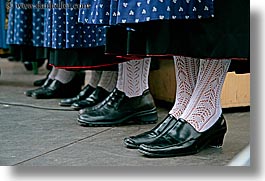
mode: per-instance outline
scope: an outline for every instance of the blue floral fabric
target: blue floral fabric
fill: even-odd
[[[110,3],[112,2],[109,0],[80,0],[80,6],[79,17],[78,21],[83,23],[92,24],[101,24],[108,25],[110,20],[110,8],[114,8],[114,5]]]
[[[1,8],[0,17],[0,48],[4,48],[5,49],[9,47],[6,44],[6,32],[7,34],[6,19],[7,19],[6,16],[6,0],[2,0],[1,2],[0,0],[0,10]]]
[[[17,4],[27,4],[31,3],[31,0],[11,0],[10,4],[9,17],[8,33],[7,40],[7,44],[29,45],[32,45],[32,10],[29,8],[16,8]]]
[[[214,16],[214,0],[136,0],[138,1],[130,0],[80,0],[81,8],[79,12],[79,21],[83,23],[96,24],[108,24],[131,23],[145,22],[155,20],[185,19],[196,19],[209,18]]]
[[[78,23],[78,15],[79,9],[73,5],[79,5],[80,1],[78,0],[11,0],[11,8],[9,12],[9,22],[7,42],[9,44],[28,45],[38,47],[62,48],[86,48],[104,45],[105,35],[103,26],[92,25],[90,26]],[[62,8],[58,5],[63,4],[68,6],[68,8]],[[41,4],[45,7],[39,8]],[[27,5],[32,5],[27,7],[26,9]]]
[[[27,45],[39,47],[43,47],[44,45],[44,10],[39,8],[33,8],[35,4],[36,5],[40,3],[43,3],[43,0],[11,0],[8,21],[9,21],[8,26],[8,31],[7,42],[8,44]]]
[[[58,48],[62,49],[63,48],[86,48],[98,46],[101,46],[105,44],[105,35],[103,26],[91,25],[85,25],[81,23],[78,23],[78,19],[79,9],[75,7],[76,3],[78,6],[80,2],[79,0],[46,0],[46,3],[55,5],[64,4],[69,8],[49,8],[45,10],[45,19],[46,17],[45,26],[45,46],[57,49]]]
[[[44,45],[44,21],[45,23],[44,14],[44,9],[40,8],[33,8],[32,11],[32,38],[33,46],[38,47],[43,47]],[[44,0],[32,0],[33,5],[42,4]]]

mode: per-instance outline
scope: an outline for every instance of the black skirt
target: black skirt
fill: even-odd
[[[42,47],[36,47],[28,45],[24,45],[10,44],[9,47],[10,56],[11,56],[13,60],[18,61],[26,62],[24,61],[35,62],[42,61],[48,58],[48,53],[46,48]]]
[[[126,60],[118,58],[115,56],[109,56],[104,54],[104,47],[100,46],[102,47],[88,48],[83,48],[61,49],[55,49],[49,48],[49,54],[48,56],[49,60],[49,64],[50,64],[58,68],[66,69],[70,70],[89,69],[101,70],[112,71],[116,71],[117,69],[117,64],[126,61]]]

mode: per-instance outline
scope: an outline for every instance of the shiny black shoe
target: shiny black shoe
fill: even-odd
[[[142,144],[148,144],[154,141],[158,136],[162,134],[173,126],[177,121],[177,119],[173,116],[169,114],[166,117],[162,122],[149,131],[142,133],[138,135],[129,137],[124,139],[124,144],[129,148],[140,148],[138,147]]]
[[[24,95],[31,97],[34,92],[36,92],[36,93],[40,91],[42,91],[50,85],[53,81],[53,80],[48,78],[41,87],[37,88],[38,89],[29,90],[23,93],[26,94]]]
[[[73,97],[78,94],[81,90],[81,88],[84,83],[85,74],[79,73],[77,73],[73,79],[68,83],[64,84],[57,80],[53,80],[53,82],[47,87],[42,90],[35,92],[32,93],[32,97],[38,99],[44,99],[63,98],[68,98]]]
[[[90,95],[92,94],[95,89],[96,88],[94,88],[88,84],[88,85],[83,88],[79,93],[78,95],[72,98],[62,99],[59,103],[60,106],[71,106],[75,103],[76,103],[85,99]]]
[[[40,79],[33,82],[33,85],[37,87],[42,86],[45,82],[47,79],[48,78],[42,78],[44,79]]]
[[[111,93],[107,96],[109,97],[107,97],[102,101],[95,105],[90,107],[86,107],[82,109],[79,110],[79,115],[84,114],[91,114],[89,113],[95,111],[104,106],[104,105],[108,100],[109,102],[109,98],[111,94]]]
[[[49,77],[50,71],[46,76],[45,78],[37,80],[33,82],[33,85],[38,87],[43,85]]]
[[[71,107],[75,109],[75,110],[79,110],[87,107],[91,107],[94,106],[104,100],[104,99],[111,93],[102,88],[98,86],[97,86],[95,90],[94,90],[92,94],[91,94],[84,100],[79,101],[74,103]]]
[[[179,156],[190,155],[195,154],[199,152],[208,145],[212,146],[221,147],[223,143],[224,136],[227,130],[226,122],[222,114],[217,122],[213,126],[207,130],[203,132],[199,132],[194,129],[188,122],[181,118],[169,129],[152,142],[148,144],[141,144],[138,150],[146,156],[151,157],[166,157]]]
[[[80,125],[87,126],[111,126],[124,124],[135,123],[146,124],[151,123],[155,123],[157,120],[157,112],[152,96],[148,89],[140,96],[130,98],[126,96],[124,92],[122,92],[115,88],[109,96],[103,101],[98,105],[94,106],[98,109],[93,109],[85,114],[80,114],[78,117],[78,121]]]

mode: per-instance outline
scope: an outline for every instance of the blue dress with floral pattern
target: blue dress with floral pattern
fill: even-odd
[[[65,3],[69,8],[47,8],[45,11],[45,20],[46,18],[45,25],[45,46],[57,49],[72,48],[87,48],[104,45],[105,41],[104,35],[104,30],[102,26],[92,25],[85,25],[81,23],[78,23],[78,17],[79,9],[74,7],[75,4],[79,4],[79,0],[46,0],[46,4],[53,4],[53,5],[61,3]]]
[[[0,48],[4,48],[5,49],[9,47],[6,44],[6,35],[7,33],[6,28],[7,30],[6,25],[6,0],[2,0],[1,2],[0,0],[0,10],[1,8],[0,17]]]
[[[81,0],[80,3],[85,8],[81,8],[79,14],[79,21],[84,23],[95,24],[108,24],[131,23],[145,22],[155,20],[185,19],[196,19],[209,18],[214,16],[214,0],[136,0],[138,1],[130,0]]]

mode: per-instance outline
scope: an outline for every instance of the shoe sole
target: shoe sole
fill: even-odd
[[[29,97],[33,96],[32,95],[32,93],[28,93],[24,92],[24,96],[25,95]]]
[[[88,122],[78,118],[77,120],[79,124],[79,125],[84,126],[90,127],[97,126],[114,126],[127,124],[127,125],[131,123],[146,124],[153,124],[157,122],[158,118],[156,109],[153,109],[150,111],[151,110],[139,112],[134,114],[112,122],[107,122],[103,120],[100,122]]]
[[[59,106],[66,107],[71,107],[71,104],[66,104],[58,103]]]
[[[131,143],[124,142],[124,146],[125,144],[126,148],[133,149],[138,149],[139,147],[139,145],[129,144]]]

